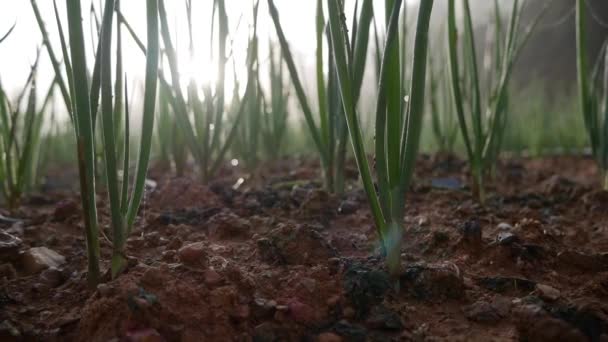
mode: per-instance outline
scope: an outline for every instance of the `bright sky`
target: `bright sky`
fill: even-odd
[[[14,94],[25,82],[31,65],[34,61],[37,47],[41,45],[41,36],[32,11],[30,0],[5,0],[0,7],[0,35],[2,35],[16,22],[16,27],[12,35],[0,45],[0,80],[9,94]],[[209,57],[210,20],[213,0],[193,0],[193,17],[195,49],[195,60],[189,60],[187,51],[188,40],[184,1],[174,0],[165,0],[173,35],[178,38],[174,41],[178,48],[181,72],[195,77],[198,83],[214,80],[215,68]],[[312,67],[314,62],[315,40],[315,11],[316,1],[275,0],[287,38],[291,43],[292,50],[302,70]],[[226,5],[229,16],[238,76],[245,73],[244,61],[249,29],[252,19],[251,11],[253,0],[227,0]],[[124,47],[125,67],[129,77],[139,88],[144,70],[144,60],[142,55],[125,31]],[[145,0],[123,0],[121,4],[122,12],[145,43]],[[261,0],[259,13],[260,55],[261,60],[265,60],[268,53],[267,42],[270,36],[274,36],[274,28],[270,20],[265,0]],[[58,57],[61,57],[58,33],[51,0],[37,0],[38,4]],[[39,88],[43,90],[50,84],[53,75],[46,51],[43,50],[38,80]],[[87,52],[92,53],[90,0],[82,0],[83,22],[88,43]],[[67,21],[65,17],[65,1],[58,0],[59,9],[64,28],[67,32]],[[379,14],[384,12],[384,0],[374,0],[375,9]],[[99,14],[101,0],[93,0]],[[232,63],[229,63],[228,75],[232,75]],[[352,7],[354,0],[347,0],[347,6]],[[408,4],[416,1],[407,0]]]

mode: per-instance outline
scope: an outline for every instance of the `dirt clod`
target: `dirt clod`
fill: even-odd
[[[66,262],[66,258],[53,250],[43,247],[34,247],[24,252],[24,253],[21,257],[21,264],[23,269],[26,274],[34,274],[49,268],[58,268]]]
[[[416,298],[426,300],[459,299],[463,299],[465,292],[465,288],[463,278],[458,269],[455,265],[445,264],[421,264],[417,265],[408,266],[401,277],[401,282],[404,290]]]

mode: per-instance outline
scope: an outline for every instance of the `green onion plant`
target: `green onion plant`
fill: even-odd
[[[268,0],[270,14],[273,21],[283,57],[291,78],[299,104],[304,114],[305,120],[316,149],[320,157],[325,185],[330,192],[342,193],[344,189],[344,172],[346,156],[348,133],[339,90],[339,85],[333,50],[329,50],[327,63],[324,59],[324,45],[331,46],[332,36],[327,34],[327,21],[325,17],[322,0],[317,0],[316,27],[316,80],[317,88],[318,120],[315,119],[311,105],[312,99],[308,97],[305,91],[286,37],[281,24],[279,14],[273,0]],[[351,25],[352,35],[349,39],[350,53],[349,58],[353,59],[353,100],[357,103],[360,96],[367,57],[370,29],[373,18],[373,2],[369,0],[363,0],[360,9],[357,3],[353,20]]]
[[[436,145],[440,153],[450,154],[454,153],[456,140],[458,136],[459,130],[458,122],[454,112],[454,104],[452,96],[451,86],[448,78],[444,77],[448,72],[444,62],[446,58],[440,54],[438,58],[430,56],[428,66],[428,93],[427,112],[429,112],[431,121],[431,128]]]
[[[83,209],[88,258],[88,280],[91,285],[98,284],[100,276],[99,231],[96,200],[96,162],[95,145],[96,121],[99,117],[103,146],[106,183],[110,205],[113,249],[111,267],[112,276],[116,276],[125,266],[125,241],[134,224],[143,195],[151,148],[156,100],[158,74],[159,44],[158,21],[159,15],[158,0],[146,0],[147,28],[146,69],[141,136],[135,174],[131,184],[129,173],[129,139],[130,133],[127,96],[125,90],[124,105],[122,94],[124,86],[122,75],[121,48],[121,31],[117,31],[117,75],[113,81],[112,68],[112,48],[114,16],[116,7],[116,0],[105,0],[100,31],[101,35],[97,47],[92,75],[88,71],[82,20],[81,0],[67,1],[68,37],[64,33],[55,2],[55,16],[59,31],[66,81],[48,37],[45,26],[35,1],[31,2],[50,58],[56,73],[55,78],[60,87],[69,85],[67,95],[62,92],[68,109],[71,113],[76,139],[81,198]],[[119,146],[121,129],[124,133],[121,150]],[[122,168],[122,184],[119,179],[118,172]],[[120,122],[124,122],[124,127],[120,128]],[[120,119],[124,112],[124,120]]]
[[[608,45],[608,40],[604,44],[593,69],[589,68],[587,45],[587,29],[586,6],[584,0],[576,0],[577,58],[579,107],[582,113],[593,156],[596,161],[602,177],[602,188],[608,191]]]
[[[25,192],[32,189],[37,183],[37,170],[44,114],[51,100],[53,84],[45,97],[41,108],[37,108],[36,89],[36,77],[39,53],[25,84],[14,102],[10,100],[0,82],[0,192],[4,198],[8,207],[12,211],[18,208],[21,199]],[[27,96],[26,101],[22,100]]]
[[[411,182],[421,134],[425,99],[429,24],[434,0],[427,0],[420,3],[415,40],[411,82],[407,100],[402,97],[401,74],[393,71],[400,70],[400,52],[398,31],[402,0],[387,1],[387,32],[381,66],[376,115],[375,167],[377,176],[377,192],[364,146],[363,135],[356,109],[357,91],[356,74],[357,58],[349,39],[348,30],[343,20],[344,15],[342,1],[327,0],[332,41],[332,49],[335,60],[341,97],[355,157],[386,258],[389,273],[396,278],[400,275],[401,244],[403,233],[403,221],[405,202],[405,194]]]
[[[250,79],[247,84],[245,93],[240,101],[235,120],[227,122],[225,95],[226,65],[228,61],[227,44],[229,33],[228,17],[226,12],[224,0],[213,0],[213,7],[218,17],[218,27],[217,42],[212,40],[212,44],[217,43],[217,47],[212,46],[210,51],[217,51],[217,62],[218,78],[213,90],[210,86],[203,89],[205,96],[201,101],[195,88],[189,87],[187,98],[180,86],[180,76],[177,53],[171,38],[164,1],[160,0],[159,5],[160,13],[161,33],[170,72],[171,84],[161,76],[161,88],[165,89],[177,121],[179,131],[192,155],[200,170],[203,182],[208,182],[219,170],[233,142],[238,131],[238,126],[246,111],[251,92],[256,86]],[[232,125],[226,129],[226,123]]]
[[[527,28],[523,28],[522,19],[527,2],[514,0],[510,12],[508,23],[504,23],[499,2],[494,0],[494,37],[487,46],[490,63],[486,63],[485,75],[481,73],[478,61],[478,47],[475,36],[470,1],[464,0],[458,2],[462,7],[464,27],[460,35],[458,30],[456,0],[448,0],[448,43],[450,74],[455,107],[473,178],[473,191],[479,202],[484,204],[485,198],[484,184],[487,177],[493,170],[501,148],[503,135],[506,126],[509,103],[509,85],[516,61],[523,47],[539,22],[542,15],[548,7],[535,17]]]

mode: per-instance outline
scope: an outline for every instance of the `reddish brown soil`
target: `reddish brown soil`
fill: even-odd
[[[149,192],[136,229],[128,241],[129,269],[122,275],[91,290],[86,283],[86,256],[77,195],[69,192],[44,193],[31,199],[14,215],[24,221],[12,225],[0,222],[0,229],[22,239],[21,251],[43,245],[67,257],[61,270],[25,275],[19,258],[0,262],[0,341],[446,341],[608,341],[608,193],[596,190],[596,171],[591,160],[571,157],[529,160],[507,160],[500,165],[485,206],[477,205],[467,189],[442,189],[446,180],[467,183],[465,162],[443,157],[421,157],[415,184],[408,195],[403,251],[403,273],[398,287],[385,273],[377,248],[377,237],[364,196],[355,178],[348,181],[353,187],[341,198],[320,190],[316,164],[297,160],[282,161],[235,189],[238,172],[225,172],[221,179],[207,187],[190,178],[174,179],[161,170],[153,170],[150,175],[159,185]],[[110,243],[101,241],[105,270],[110,252]],[[100,217],[107,232],[107,212],[101,199]]]

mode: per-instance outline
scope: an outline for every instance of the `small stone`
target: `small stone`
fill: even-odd
[[[430,222],[430,220],[425,216],[420,216],[418,219],[418,226],[422,227],[426,227],[429,226]]]
[[[348,319],[352,318],[354,317],[356,313],[355,309],[349,306],[349,307],[344,308],[343,312],[343,316]]]
[[[125,338],[126,336],[126,341],[131,342],[164,342],[165,340],[159,333],[159,332],[154,329],[150,328],[142,329],[127,332]]]
[[[232,312],[231,317],[237,321],[242,322],[242,321],[246,321],[250,316],[251,311],[248,305],[238,305],[235,310]]]
[[[513,291],[522,292],[529,292],[534,290],[536,283],[528,279],[523,278],[509,277],[503,277],[497,276],[495,277],[484,277],[476,279],[476,283],[480,286],[484,288],[495,292],[502,293]]]
[[[54,251],[45,247],[34,247],[26,251],[22,256],[22,264],[24,271],[28,274],[33,274],[52,267],[58,268],[66,262],[65,257]]]
[[[51,288],[54,288],[59,286],[64,283],[65,279],[65,277],[63,273],[58,269],[54,267],[52,267],[43,271],[40,276],[44,284],[45,284]]]
[[[403,323],[399,314],[383,305],[378,305],[372,309],[366,321],[367,326],[371,329],[396,330],[399,330],[403,329]]]
[[[113,290],[113,288],[107,284],[102,283],[97,286],[97,290],[99,293],[101,297],[108,297],[112,294]]]
[[[497,244],[505,246],[510,245],[519,241],[519,238],[514,234],[510,232],[506,231],[501,231],[498,235],[496,239]]]
[[[300,283],[308,292],[313,293],[315,292],[317,285],[317,284],[316,280],[309,278],[304,278],[300,280]]]
[[[148,287],[162,287],[168,280],[168,270],[165,265],[158,267],[148,267],[140,279],[140,283]]]
[[[168,249],[175,250],[176,250],[182,247],[182,242],[180,238],[176,236],[177,237],[174,237],[169,241],[165,247]]]
[[[557,258],[560,264],[571,266],[571,267],[586,271],[601,272],[608,271],[608,253],[598,254],[588,254],[572,250],[567,250],[558,254]]]
[[[340,301],[340,296],[336,295],[331,297],[326,301],[326,303],[327,305],[332,308],[338,305]]]
[[[211,286],[216,286],[222,283],[223,279],[221,275],[213,269],[210,269],[205,271],[204,276],[204,280],[206,285]]]
[[[343,215],[347,215],[355,213],[359,208],[359,204],[355,201],[347,199],[341,202],[338,208],[338,213]]]
[[[268,300],[261,298],[255,298],[253,302],[253,316],[260,320],[264,320],[270,318],[274,316],[276,310],[277,304],[274,300]]]
[[[447,263],[441,263],[437,264],[423,264],[408,266],[400,279],[404,289],[416,298],[426,300],[451,299],[462,299],[465,295],[465,287],[462,274],[455,265]]]
[[[7,279],[9,280],[14,279],[17,277],[17,273],[13,265],[9,263],[5,263],[0,265],[0,279]]]
[[[540,298],[550,301],[555,301],[561,297],[561,295],[560,291],[550,286],[542,284],[537,284],[536,287],[536,291],[537,289]]]
[[[179,258],[181,262],[187,265],[194,266],[198,266],[202,265],[206,263],[207,259],[206,247],[204,243],[200,242],[189,244],[179,249],[178,254]]]
[[[485,301],[479,301],[464,309],[465,311],[465,315],[469,320],[481,323],[495,323],[501,320],[502,318],[494,307],[489,303]]]
[[[459,179],[455,178],[438,178],[436,179],[432,179],[431,182],[431,186],[434,188],[442,190],[457,190],[462,189],[463,185]]]
[[[461,226],[460,231],[462,236],[461,241],[468,247],[472,248],[477,249],[481,248],[482,244],[482,230],[481,226],[477,220],[468,220]]]
[[[163,251],[161,256],[163,261],[170,262],[176,261],[177,251],[175,250],[169,249],[171,250],[167,250]]]
[[[70,200],[63,200],[58,203],[57,204],[53,213],[53,220],[61,222],[76,214],[80,210],[77,202],[73,200],[69,199]]]
[[[288,304],[289,312],[291,317],[297,322],[303,324],[308,324],[314,322],[316,316],[313,308],[306,304],[301,302],[296,299],[292,299]]]
[[[500,231],[504,231],[509,232],[514,230],[513,226],[507,223],[503,222],[497,225],[497,229]]]
[[[318,336],[316,341],[319,342],[341,342],[344,340],[338,335],[330,332],[326,332],[324,333],[323,333]]]
[[[538,305],[528,304],[517,308],[514,312],[516,320],[516,324],[520,340],[531,341],[585,341],[592,340],[583,335],[579,329],[563,320],[550,315]]]
[[[19,251],[22,245],[22,240],[19,238],[10,234],[0,231],[0,259],[4,261],[14,261],[18,259],[19,255]]]
[[[287,335],[280,326],[275,323],[269,322],[264,322],[254,328],[254,332],[253,341],[258,342],[273,342],[277,341],[288,340],[285,335]]]

